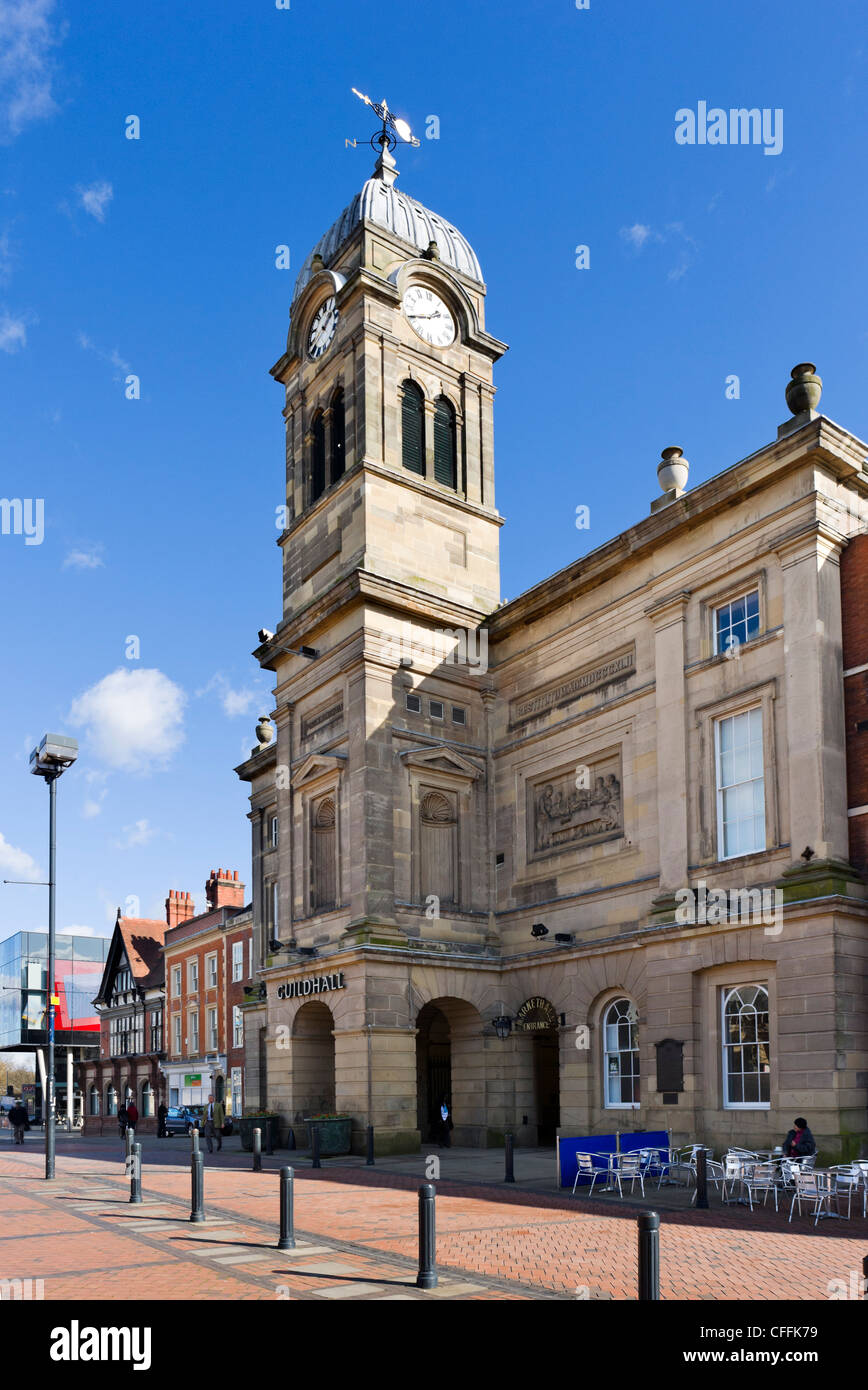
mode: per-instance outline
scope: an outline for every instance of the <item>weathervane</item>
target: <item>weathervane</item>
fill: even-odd
[[[385,99],[379,104],[372,102],[368,96],[352,88],[353,93],[368,106],[382,123],[382,128],[370,141],[373,148],[380,147],[381,152],[387,149],[391,152],[399,142],[418,147],[421,143],[413,135],[408,123],[394,114],[390,109]]]

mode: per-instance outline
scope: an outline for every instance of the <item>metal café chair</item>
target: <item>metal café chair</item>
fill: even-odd
[[[731,1195],[736,1187],[742,1187],[746,1175],[752,1170],[753,1164],[746,1151],[728,1150],[723,1157],[722,1203],[727,1204],[747,1204],[743,1196],[735,1197]]]
[[[629,1180],[631,1194],[637,1181],[639,1182],[643,1200],[645,1195],[644,1190],[644,1174],[641,1159],[638,1151],[612,1155],[614,1161],[611,1166],[610,1176],[617,1184],[619,1196],[623,1198],[623,1180]]]
[[[594,1165],[593,1158],[602,1156],[586,1152],[576,1151],[576,1174],[571,1195],[575,1195],[576,1187],[580,1177],[590,1177],[591,1181],[588,1196],[592,1195],[595,1183],[598,1178],[608,1176],[608,1168],[602,1168]],[[604,1155],[608,1159],[609,1155]]]
[[[839,1206],[840,1197],[846,1193],[848,1206],[847,1219],[851,1217],[853,1194],[857,1195],[857,1205],[860,1189],[862,1194],[862,1215],[864,1220],[866,1213],[866,1205],[868,1205],[868,1190],[866,1190],[865,1175],[857,1163],[834,1165],[829,1171],[833,1177],[836,1206]]]
[[[776,1170],[772,1162],[766,1163],[757,1163],[743,1173],[741,1181],[742,1190],[747,1193],[750,1210],[753,1211],[753,1195],[763,1193],[763,1206],[765,1206],[769,1192],[773,1193],[776,1213],[778,1209],[778,1189],[776,1183]]]
[[[802,1213],[802,1200],[812,1203],[814,1212],[814,1225],[816,1226],[821,1216],[830,1217],[834,1215],[831,1210],[831,1199],[833,1195],[833,1181],[831,1175],[822,1171],[803,1171],[797,1168],[794,1174],[794,1189],[788,1221],[792,1220],[794,1206],[798,1204],[800,1217]]]

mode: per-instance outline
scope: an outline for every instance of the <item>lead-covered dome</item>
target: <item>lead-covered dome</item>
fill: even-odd
[[[375,172],[318,242],[308,256],[296,280],[293,293],[294,302],[311,278],[314,258],[319,256],[327,267],[350,234],[364,220],[386,230],[418,253],[427,250],[433,241],[437,245],[440,262],[481,284],[484,283],[479,261],[471,245],[457,228],[394,186],[394,162],[387,156],[378,160]]]

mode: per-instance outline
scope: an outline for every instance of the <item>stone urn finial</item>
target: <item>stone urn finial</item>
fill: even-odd
[[[260,748],[265,748],[273,741],[274,735],[274,727],[270,719],[266,714],[260,717],[256,727],[256,734],[258,742]]]
[[[791,379],[786,388],[786,402],[792,414],[796,415],[815,410],[819,404],[822,392],[823,381],[816,373],[816,368],[814,364],[807,362],[796,365],[791,372]]]
[[[658,481],[662,491],[666,493],[673,491],[679,493],[683,492],[688,478],[689,462],[683,456],[683,450],[676,446],[670,446],[663,450],[660,462],[657,467]]]

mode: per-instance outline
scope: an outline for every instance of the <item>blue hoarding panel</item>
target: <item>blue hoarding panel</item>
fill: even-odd
[[[560,1136],[557,1142],[559,1159],[560,1186],[572,1188],[576,1175],[576,1152],[590,1153],[594,1156],[594,1167],[607,1168],[608,1155],[616,1152],[617,1144],[616,1134],[573,1137]],[[654,1147],[668,1148],[669,1138],[667,1131],[646,1131],[642,1132],[621,1132],[620,1147],[622,1154],[639,1148]],[[590,1180],[580,1178],[580,1185]]]

